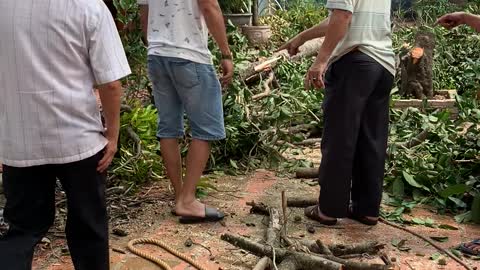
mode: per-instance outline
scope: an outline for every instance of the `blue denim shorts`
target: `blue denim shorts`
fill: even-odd
[[[192,138],[201,140],[210,141],[220,140],[225,138],[225,133],[221,87],[215,71],[212,65],[196,63],[191,61],[178,58],[148,55],[148,64],[149,76],[153,86],[153,93],[159,117],[157,136],[159,139],[168,138],[180,138],[184,136],[184,114],[187,117],[191,132]]]

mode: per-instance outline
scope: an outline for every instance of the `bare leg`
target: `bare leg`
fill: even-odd
[[[182,191],[178,202],[176,206],[177,215],[186,216],[205,217],[205,205],[200,202],[196,199],[196,188],[206,166],[210,153],[210,147],[208,141],[193,139],[190,145],[187,157],[187,169]]]
[[[161,151],[167,172],[167,176],[170,180],[174,188],[175,194],[175,204],[177,205],[179,200],[182,189],[183,184],[182,183],[182,165],[180,151],[178,141],[177,139],[161,139],[160,141],[161,147]]]

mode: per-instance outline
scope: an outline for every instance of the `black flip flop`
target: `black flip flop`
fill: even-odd
[[[473,246],[480,246],[480,239],[476,239],[468,243],[462,243],[459,247],[460,251],[467,254],[476,256],[480,255],[480,250],[475,250],[469,247],[467,247],[467,244],[473,244]]]
[[[377,220],[373,220],[368,218],[365,216],[361,216],[354,213],[352,208],[350,207],[348,215],[348,218],[355,220],[365,225],[372,226],[374,226],[378,224],[378,218]]]
[[[306,207],[304,211],[305,216],[313,220],[317,221],[323,225],[332,226],[337,224],[337,219],[331,220],[320,217],[320,209],[319,205],[315,205],[315,206]]]
[[[186,216],[182,216],[179,218],[179,222],[183,224],[191,224],[209,222],[214,222],[221,221],[224,217],[225,215],[217,210],[217,209],[209,207],[205,207],[205,217]]]

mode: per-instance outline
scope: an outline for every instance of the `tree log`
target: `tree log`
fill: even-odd
[[[254,270],[267,270],[272,268],[273,264],[271,259],[267,257],[263,257],[256,265],[253,269]]]
[[[282,261],[280,265],[279,264],[277,270],[295,270],[300,269],[298,264],[297,263],[294,258],[288,257]]]
[[[288,207],[297,208],[304,208],[318,204],[318,199],[313,199],[295,198],[289,198],[287,201],[287,205]]]
[[[249,240],[243,237],[226,234],[221,235],[221,239],[235,246],[250,252],[258,256],[267,256],[272,259],[274,254],[277,261],[281,262],[288,257],[296,262],[303,269],[318,269],[333,270],[344,269],[342,265],[336,262],[327,259],[312,255],[298,252],[294,252],[283,249],[277,248],[268,247],[264,245],[259,244]]]
[[[317,168],[300,168],[296,170],[296,178],[305,179],[311,179],[318,178],[319,176],[319,167],[315,167]]]
[[[333,253],[334,256],[340,256],[354,254],[370,254],[372,255],[377,254],[380,249],[384,248],[385,245],[379,243],[375,241],[363,242],[365,243],[346,245],[341,244],[329,245],[327,246],[329,250]],[[311,252],[319,254],[322,254],[322,252],[318,245],[315,241],[307,240],[301,240],[300,243],[308,247]]]
[[[320,253],[320,254],[329,255],[333,255],[333,254],[327,246],[319,239],[317,239],[316,244],[318,246]]]
[[[424,32],[419,32],[416,37],[414,48],[410,49],[405,44],[400,56],[401,78],[400,94],[405,97],[413,96],[418,99],[430,98],[433,97],[433,73],[432,69],[433,65],[433,58],[435,46],[435,38],[432,33]]]

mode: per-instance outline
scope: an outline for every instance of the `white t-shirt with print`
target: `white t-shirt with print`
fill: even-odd
[[[196,0],[137,0],[139,5],[149,5],[148,40],[149,45],[148,50],[148,55],[155,55],[180,58],[203,64],[212,64],[211,54],[208,48],[208,30],[203,16]]]

